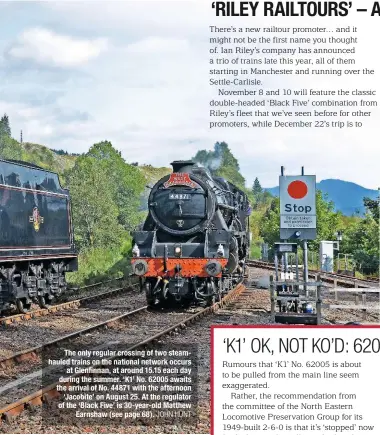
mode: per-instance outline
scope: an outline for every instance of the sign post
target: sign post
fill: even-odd
[[[315,175],[286,176],[282,175],[279,177],[280,193],[280,239],[314,240],[316,237],[316,179]]]
[[[297,239],[303,241],[304,272],[304,282],[308,282],[308,251],[307,240],[314,240],[316,237],[316,175],[304,175],[304,168],[302,167],[301,175],[297,176],[285,176],[283,166],[279,178],[280,194],[280,238],[285,240],[290,239]]]

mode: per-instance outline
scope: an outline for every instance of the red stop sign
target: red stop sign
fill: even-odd
[[[305,182],[299,180],[295,180],[289,184],[287,189],[289,196],[290,196],[295,199],[301,199],[305,197],[306,196],[308,192],[308,188]]]

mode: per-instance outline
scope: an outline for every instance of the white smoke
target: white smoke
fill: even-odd
[[[221,165],[223,161],[222,156],[217,157],[213,158],[208,161],[207,160],[206,166],[209,170],[214,171],[218,169]]]

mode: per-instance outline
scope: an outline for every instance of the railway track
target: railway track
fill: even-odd
[[[113,282],[123,279],[123,277],[119,277],[121,278],[113,278],[105,281],[101,281],[96,283],[91,284],[80,287],[72,287],[68,288],[68,292],[73,291],[78,291],[86,289],[95,287],[101,285],[107,284]]]
[[[219,303],[205,309],[200,309],[194,313],[175,313],[171,320],[170,324],[166,321],[157,328],[150,318],[155,316],[154,312],[148,312],[146,307],[134,310],[137,314],[129,316],[126,312],[124,320],[119,316],[120,320],[112,319],[102,322],[103,326],[98,329],[78,331],[75,337],[65,339],[70,343],[80,339],[79,348],[84,349],[91,349],[86,340],[87,336],[98,331],[92,338],[93,342],[113,345],[121,336],[130,335],[133,344],[122,348],[126,350],[132,350],[156,343],[162,343],[162,339],[166,336],[170,336],[170,343],[194,343],[199,344],[200,392],[200,402],[198,406],[199,413],[204,416],[199,421],[208,421],[209,387],[209,325],[217,323],[234,324],[271,323],[270,316],[270,299],[268,290],[261,290],[241,285]],[[42,433],[37,428],[42,422],[42,415],[38,409],[42,409],[42,405],[47,404],[60,394],[56,391],[57,382],[53,380],[44,384],[36,391],[38,384],[34,382],[34,389],[26,391],[16,397],[12,391],[9,395],[10,403],[1,403],[1,377],[0,380],[0,433],[9,433],[12,427],[18,428],[21,424],[30,433]],[[4,370],[8,370],[24,362],[33,361],[32,353],[24,361],[21,356],[18,360],[6,359],[11,360]],[[209,431],[195,428],[190,429],[185,428],[182,433],[205,433]],[[51,344],[52,352],[58,351],[65,341],[64,337],[57,345]],[[262,273],[256,269],[249,281],[255,282],[256,274]],[[156,314],[157,317],[166,317],[167,312],[163,311]],[[68,427],[78,433],[78,429],[73,421],[74,428]],[[41,350],[34,357],[40,359]],[[37,408],[33,413],[23,412]],[[161,433],[173,433],[163,429]],[[1,420],[10,423],[2,425]],[[113,337],[110,331],[114,331]],[[215,315],[206,316],[211,313]]]
[[[370,312],[370,305],[363,309],[355,307],[354,293],[346,293],[343,288],[353,287],[357,287],[358,291],[355,295],[359,295],[365,293],[365,289],[370,289],[374,287],[375,280],[361,280],[339,274],[321,272],[321,280],[325,283],[335,287],[341,285],[342,296],[350,298],[352,300],[346,301],[354,305],[347,304],[347,308],[341,308],[335,307],[330,309],[329,306],[338,304],[334,301],[333,296],[329,293],[325,295],[330,304],[323,304],[322,308],[329,313],[323,316],[324,320],[332,324],[363,323],[363,319],[367,323],[378,323],[379,319],[379,314],[374,314]],[[273,263],[255,260],[249,260],[246,265],[263,269],[274,270],[275,268]],[[368,301],[379,302],[379,296],[374,293],[369,293],[366,297]],[[318,271],[314,270],[309,270],[309,276],[314,278]],[[342,300],[340,303],[343,304]]]
[[[126,333],[130,336],[136,335],[138,339],[135,344],[128,346],[126,350],[134,350],[154,343],[169,334],[176,333],[201,319],[208,314],[213,313],[220,309],[225,307],[237,298],[245,289],[244,284],[240,284],[220,301],[207,308],[196,308],[195,312],[168,313],[167,317],[164,312],[158,312],[156,317],[153,312],[149,312],[149,316],[144,316],[148,311],[147,307],[143,306],[130,312],[69,335],[58,339],[38,347],[20,352],[0,361],[0,367],[6,370],[27,360],[40,359],[40,355],[47,347],[59,349],[62,343],[71,342],[80,338],[86,341],[86,337],[95,331],[103,330],[109,332],[106,338],[96,337],[96,343],[103,341],[105,347],[115,338],[120,337],[120,329],[112,337],[111,329],[127,323]],[[58,383],[56,380],[36,391],[30,392],[20,399],[14,400],[10,404],[0,405],[0,421],[11,422],[14,417],[19,415],[26,409],[41,405],[48,402],[59,394],[56,388]],[[22,388],[17,388],[17,381],[0,386],[0,393],[7,391],[7,397],[14,397],[15,392],[26,391]],[[141,323],[134,322],[128,325],[128,320],[137,315],[143,315],[144,332],[141,327]],[[141,336],[147,330],[151,331],[151,335],[145,338]],[[35,371],[34,378],[41,374],[41,367]],[[9,388],[9,384],[15,387],[15,391]],[[86,348],[84,344],[80,343],[81,348]],[[178,321],[173,322],[173,318]]]
[[[309,277],[315,278],[316,273],[321,275],[321,280],[324,282],[345,287],[350,287],[357,286],[360,288],[369,288],[373,286],[373,283],[379,283],[380,281],[371,279],[368,280],[355,278],[350,276],[332,273],[309,269]],[[274,263],[257,260],[250,260],[245,263],[249,266],[271,270],[275,270]]]
[[[63,297],[64,302],[69,302],[77,299],[79,294],[84,290],[100,286],[106,284],[124,279],[124,277],[120,277],[118,278],[113,278],[105,281],[101,281],[91,284],[80,287],[68,287]],[[1,312],[0,315],[0,321],[4,316]],[[29,312],[25,313],[18,313],[21,314],[29,314]],[[70,298],[74,296],[74,299]],[[7,317],[11,317],[13,316],[9,316]],[[66,300],[69,299],[71,300]],[[35,311],[37,310],[32,310]]]
[[[131,291],[137,284],[133,284],[127,287],[122,287],[99,293],[89,296],[85,296],[85,297],[67,301],[60,304],[54,305],[44,308],[35,309],[23,314],[17,314],[5,317],[0,317],[0,326],[6,327],[7,326],[24,321],[51,314],[61,311],[82,306],[94,301],[103,299],[114,296],[121,293]],[[80,290],[104,284],[106,282],[103,282],[79,288]]]
[[[148,306],[143,306],[141,307],[121,315],[89,327],[64,336],[41,345],[18,352],[6,358],[0,360],[0,369],[6,369],[10,367],[29,360],[34,360],[45,350],[51,347],[57,347],[66,342],[74,339],[84,334],[90,333],[96,330],[114,325],[146,310]]]
[[[271,314],[270,300],[270,296],[268,291],[258,291],[257,289],[246,287],[244,291],[242,291],[238,298],[237,298],[228,305],[227,309],[231,312],[238,311],[236,312],[262,313]]]

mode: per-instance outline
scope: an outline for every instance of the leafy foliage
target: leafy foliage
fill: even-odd
[[[66,151],[61,149],[59,150],[52,149],[50,150],[59,155],[68,156],[79,156],[82,154],[76,153],[70,153]]]
[[[0,154],[1,158],[8,159],[21,160],[23,155],[23,151],[22,148],[18,142],[12,138],[6,135],[0,135]]]
[[[125,230],[131,230],[135,229],[142,219],[142,214],[139,212],[141,203],[140,198],[144,190],[145,179],[138,168],[132,165],[127,164],[121,156],[120,152],[113,148],[111,142],[105,141],[96,144],[92,146],[86,156],[87,157],[93,158],[102,163],[104,167],[108,181],[108,187],[112,198],[118,210],[118,220]]]
[[[106,280],[119,277],[127,276],[131,270],[130,257],[126,255],[123,249],[119,249],[100,247],[101,248],[88,249],[84,250],[79,253],[79,270],[76,272],[68,274],[67,277],[68,281],[74,285],[80,285],[85,282],[87,283],[98,282],[101,280]],[[126,252],[129,252],[130,248],[130,239],[127,242]]]
[[[370,213],[375,220],[378,221],[379,221],[380,217],[379,215],[380,207],[380,195],[379,198],[376,200],[375,200],[365,197],[363,201],[368,213]]]
[[[143,218],[143,214],[140,210],[141,199],[145,188],[146,179],[143,173],[138,167],[127,164],[118,152],[108,140],[93,145],[87,153],[77,158],[75,165],[67,174],[68,186],[71,192],[76,241],[80,249],[80,256],[81,266],[80,271],[72,278],[76,280],[90,280],[94,276],[102,276],[107,270],[112,276],[121,271],[126,274],[130,266],[127,259],[130,255],[131,247],[131,239],[128,231],[135,229]],[[104,250],[105,258],[100,254]]]
[[[379,270],[379,263],[380,255],[379,242],[380,238],[379,215],[379,201],[364,198],[364,204],[367,209],[367,212],[364,218],[359,218],[351,219],[346,226],[343,234],[342,249],[346,252],[352,254],[359,270],[367,274],[376,274]]]
[[[272,196],[268,191],[264,191],[257,177],[256,177],[253,184],[252,188],[253,202],[254,209],[259,209],[261,205],[262,206],[269,205],[269,204],[271,200]]]
[[[252,191],[254,196],[256,196],[260,195],[263,191],[262,187],[260,183],[260,182],[257,177],[256,177],[253,184]]]
[[[245,187],[245,179],[240,173],[240,168],[237,160],[231,152],[226,142],[216,142],[213,151],[199,150],[192,160],[209,169],[213,175],[222,177],[233,183],[238,187],[243,188]]]
[[[0,137],[6,136],[7,137],[11,137],[11,130],[9,122],[9,119],[7,114],[5,114],[1,117],[0,122]]]
[[[94,157],[85,156],[78,158],[73,169],[67,174],[67,178],[72,201],[73,218],[76,240],[78,242],[80,249],[106,248],[119,246],[123,233],[123,229],[118,221],[118,209],[112,194],[112,186],[105,163],[94,158]]]

